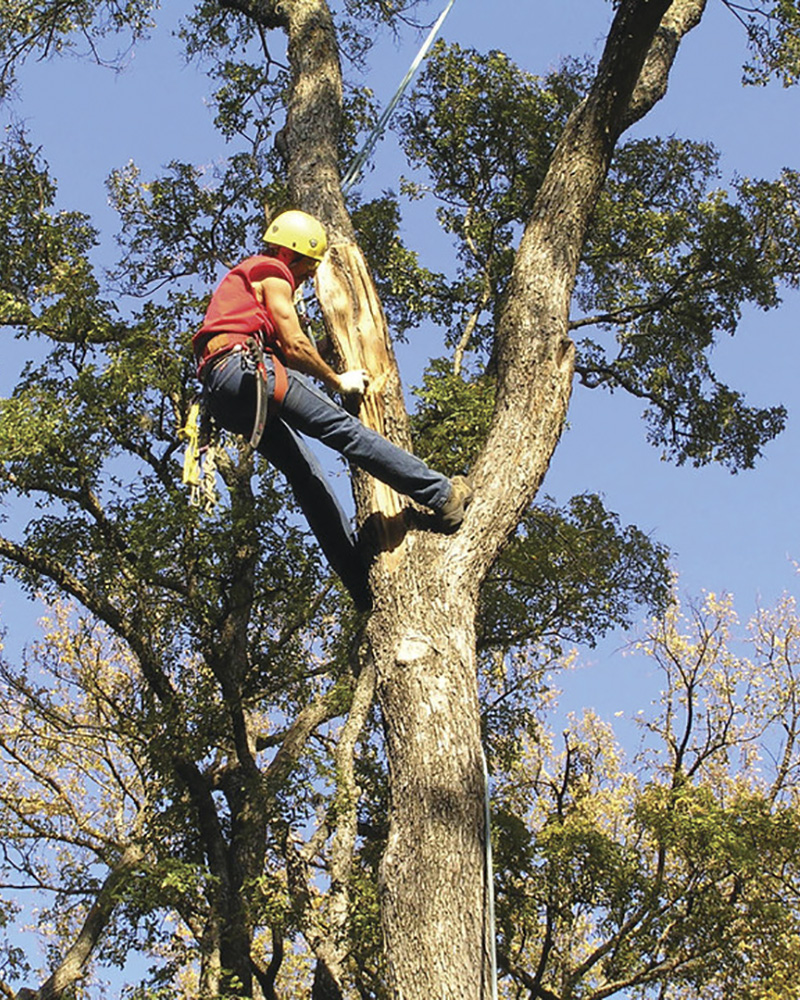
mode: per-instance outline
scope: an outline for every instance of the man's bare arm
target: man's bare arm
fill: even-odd
[[[363,393],[370,378],[365,371],[355,370],[337,374],[323,359],[302,330],[293,301],[291,286],[285,279],[273,276],[254,283],[253,287],[257,297],[272,316],[277,344],[288,367],[316,378],[323,382],[330,390],[346,394]]]

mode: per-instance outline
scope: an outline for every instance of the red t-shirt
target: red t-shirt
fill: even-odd
[[[295,288],[294,276],[286,265],[272,257],[257,255],[244,260],[225,275],[211,298],[202,326],[193,337],[193,343],[196,354],[205,341],[216,334],[224,332],[249,336],[261,330],[267,342],[274,340],[274,324],[270,313],[257,299],[252,284],[268,277],[280,277],[288,281],[293,292]]]

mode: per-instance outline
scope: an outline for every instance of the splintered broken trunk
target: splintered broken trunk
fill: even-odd
[[[365,424],[401,447],[409,449],[411,445],[407,414],[403,402],[398,370],[385,319],[372,277],[360,249],[351,243],[332,246],[317,273],[317,295],[322,306],[328,332],[343,369],[367,369],[372,379],[360,405],[359,416]],[[354,470],[353,482],[361,530],[372,529],[376,550],[386,552],[402,542],[404,535],[404,514],[409,502],[384,484]],[[387,568],[395,563],[391,559]]]

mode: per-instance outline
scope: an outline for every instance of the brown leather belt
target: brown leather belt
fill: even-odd
[[[218,356],[220,357],[225,353],[237,346],[243,347],[251,337],[247,334],[223,332],[211,336],[203,345],[197,357],[198,375],[202,376],[209,361]]]

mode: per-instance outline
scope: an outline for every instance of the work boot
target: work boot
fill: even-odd
[[[457,530],[463,521],[466,509],[472,499],[473,493],[471,485],[468,478],[464,476],[455,476],[451,481],[451,493],[443,506],[437,513],[442,532],[451,533]]]

